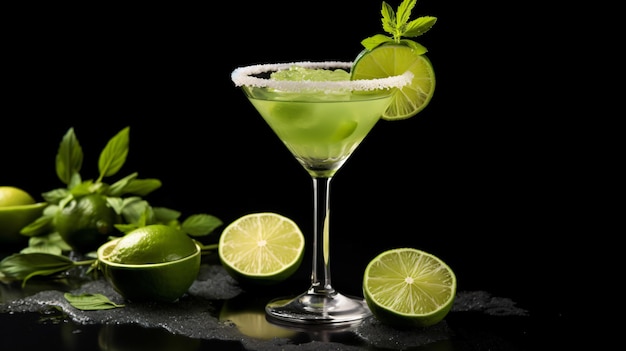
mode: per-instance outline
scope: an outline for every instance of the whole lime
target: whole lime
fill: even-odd
[[[117,236],[121,233],[113,226],[120,222],[120,218],[108,204],[105,197],[99,194],[89,194],[74,199],[56,213],[54,222],[56,229],[64,241],[75,250],[81,252],[87,252],[94,251],[112,236]]]

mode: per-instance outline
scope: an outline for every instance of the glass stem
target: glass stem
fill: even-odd
[[[331,284],[330,264],[329,239],[330,193],[330,177],[313,177],[314,203],[314,230],[313,253],[312,271],[311,278],[312,284],[309,293],[322,294],[326,295],[334,293],[334,289]]]

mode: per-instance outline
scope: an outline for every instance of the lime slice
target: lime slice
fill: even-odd
[[[449,266],[435,256],[419,250],[410,248],[400,248],[386,251],[380,254],[371,261],[366,268],[363,283],[363,290],[365,299],[371,311],[381,322],[395,326],[406,327],[425,327],[433,325],[441,321],[451,309],[455,297],[457,284],[455,275]]]
[[[416,55],[410,47],[401,45],[382,45],[371,50],[364,50],[356,57],[352,70],[351,79],[373,79],[391,76],[400,75],[409,70],[414,74],[412,83],[394,91],[392,102],[381,117],[386,120],[400,120],[414,116],[426,107],[432,98],[435,87],[435,74],[430,60],[424,55]]]
[[[264,212],[245,215],[235,220],[225,228],[220,237],[218,249],[220,261],[228,273],[240,282],[248,283],[273,284],[283,281],[292,275],[298,269],[303,258],[304,248],[304,237],[298,226],[291,219],[275,213]]]

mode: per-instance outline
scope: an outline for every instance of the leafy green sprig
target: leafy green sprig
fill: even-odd
[[[99,178],[83,180],[80,173],[83,165],[84,156],[82,148],[73,128],[69,129],[63,137],[58,149],[55,163],[57,176],[67,187],[54,189],[41,195],[48,204],[44,210],[42,216],[22,229],[20,233],[30,237],[28,247],[21,251],[23,253],[40,252],[59,254],[70,249],[62,240],[54,227],[54,218],[56,213],[74,199],[90,194],[97,193],[105,196],[107,203],[125,221],[114,226],[123,234],[143,226],[158,223],[178,226],[191,236],[196,237],[207,235],[223,224],[219,218],[208,214],[194,214],[180,223],[181,212],[163,207],[154,207],[143,198],[162,186],[161,181],[154,178],[140,179],[135,171],[111,184],[107,183],[104,179],[116,175],[125,164],[129,151],[129,137],[130,127],[125,127],[110,139],[100,154],[98,162]]]
[[[381,10],[382,16],[382,24],[383,30],[392,36],[377,34],[361,41],[361,43],[366,49],[371,50],[381,45],[389,43],[402,44],[411,47],[419,56],[428,51],[424,46],[413,40],[404,38],[408,37],[410,38],[420,36],[430,30],[437,20],[437,18],[432,16],[425,16],[419,17],[413,20],[410,20],[411,13],[416,4],[417,0],[404,0],[398,7],[396,12],[387,2],[383,1]]]
[[[163,207],[154,207],[142,197],[151,193],[161,187],[161,181],[157,179],[139,179],[137,173],[132,173],[111,184],[107,183],[103,179],[117,174],[126,161],[129,148],[129,127],[125,127],[112,138],[101,152],[98,164],[99,174],[97,180],[83,180],[80,174],[84,157],[82,148],[72,127],[68,130],[61,141],[56,158],[56,175],[67,186],[41,194],[48,204],[41,216],[21,230],[21,234],[30,237],[28,246],[19,252],[4,258],[0,263],[0,279],[21,280],[23,287],[29,279],[35,276],[55,277],[73,268],[90,265],[87,273],[97,273],[97,258],[74,261],[64,254],[73,249],[63,240],[54,225],[54,218],[57,212],[74,199],[88,194],[97,193],[103,195],[113,210],[124,219],[123,223],[114,225],[122,233],[127,233],[137,228],[158,223],[177,227],[193,238],[199,238],[212,233],[223,224],[219,218],[208,214],[193,214],[181,222],[179,211]],[[217,249],[217,244],[205,245],[196,240],[202,249],[202,253],[206,254]]]

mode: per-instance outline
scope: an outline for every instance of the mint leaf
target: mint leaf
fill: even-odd
[[[74,295],[70,293],[65,293],[64,296],[67,301],[74,307],[81,310],[102,310],[125,307],[125,305],[121,304],[117,304],[111,301],[105,296],[101,294],[92,294],[86,293],[79,295]]]
[[[416,4],[417,0],[404,0],[398,7],[396,15],[397,19],[396,18],[398,28],[402,28],[409,20],[412,11]]]
[[[414,51],[416,55],[420,55],[426,53],[428,50],[422,45],[412,40],[407,39],[403,39],[399,42],[402,44],[408,46]]]
[[[397,32],[397,22],[395,12],[390,5],[383,1],[382,6],[381,12],[382,16],[382,26],[384,31],[391,34],[395,37]]]
[[[387,3],[383,0],[381,11],[382,17],[381,21],[383,30],[391,35],[391,37],[379,34],[369,37],[360,42],[368,50],[372,50],[377,47],[384,44],[394,42],[400,44],[406,45],[415,50],[418,55],[425,53],[427,50],[424,46],[412,40],[401,38],[406,37],[415,37],[420,36],[430,30],[438,18],[431,16],[423,16],[411,21],[410,20],[411,13],[416,4],[417,0],[403,0],[396,11]]]
[[[407,24],[404,31],[403,36],[408,37],[415,37],[420,36],[432,28],[432,26],[436,23],[437,19],[436,17],[428,16],[424,16],[416,19]]]
[[[125,163],[129,150],[129,131],[130,127],[126,127],[120,131],[120,132],[110,139],[105,147],[101,152],[98,164],[100,175],[99,181],[106,177],[113,175],[118,172]]]
[[[377,34],[373,36],[365,39],[361,41],[361,43],[366,49],[371,50],[380,45],[390,42],[395,42],[392,38],[385,36],[381,34]]]

